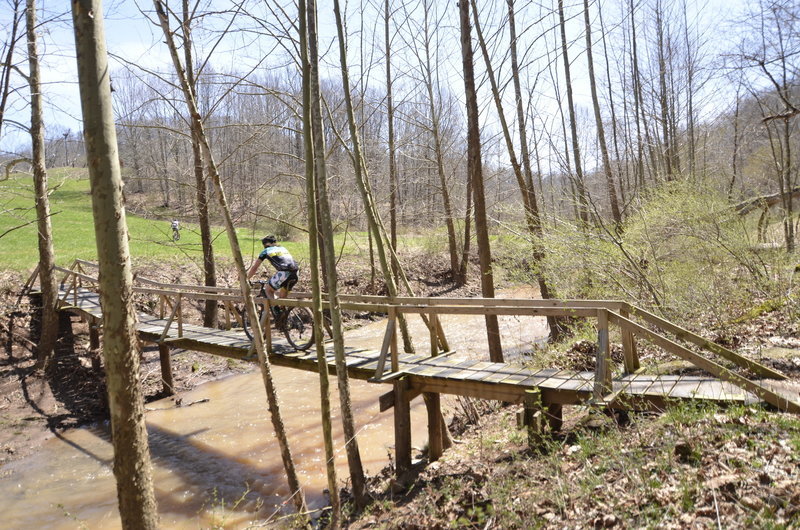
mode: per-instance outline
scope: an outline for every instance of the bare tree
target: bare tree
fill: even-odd
[[[602,157],[603,169],[606,179],[606,186],[613,219],[617,226],[620,226],[622,220],[615,187],[613,174],[606,140],[605,131],[600,110],[600,105],[597,88],[597,84],[594,69],[594,62],[592,52],[592,34],[589,10],[589,4],[588,0],[584,0],[584,14],[586,45],[586,50],[589,80],[599,145]]]
[[[312,128],[312,109],[311,96],[312,68],[309,56],[309,38],[308,23],[315,23],[315,13],[310,12],[305,0],[299,0],[298,5],[302,78],[303,132],[305,159],[306,193],[308,217],[309,265],[311,280],[315,337],[323,337],[323,319],[322,292],[319,269],[319,235],[320,230],[317,213],[318,195],[315,176],[314,135]],[[326,460],[328,488],[332,511],[329,526],[337,529],[341,518],[341,504],[337,481],[332,430],[330,388],[324,341],[318,340],[315,345],[319,367],[320,385],[321,417]],[[320,142],[323,146],[320,163],[324,165],[324,138],[320,137]],[[321,130],[321,124],[317,123],[317,129]],[[319,105],[316,114],[319,118]],[[331,218],[328,211],[325,217]],[[337,288],[334,284],[334,295]]]
[[[12,71],[14,70],[14,54],[19,36],[19,28],[23,17],[22,0],[11,0],[10,4],[11,12],[11,19],[10,28],[0,50],[0,79],[0,132],[2,132],[5,116],[5,112],[11,89],[10,83]]]
[[[190,122],[192,151],[195,180],[195,196],[203,255],[204,286],[216,287],[216,269],[212,242],[211,227],[208,204],[207,182],[203,166],[202,154],[200,144],[200,132],[194,122]],[[197,6],[190,10],[189,0],[182,0],[182,15],[181,24],[183,35],[183,47],[187,81],[196,98],[197,86],[192,50],[191,26],[193,22],[192,13],[196,12]],[[204,326],[212,327],[216,324],[217,306],[216,300],[207,300],[203,314]]]
[[[572,80],[566,33],[566,25],[564,11],[563,0],[558,0],[558,10],[562,57],[564,66],[564,72],[570,128],[571,132],[572,152],[575,168],[575,180],[574,184],[576,189],[578,214],[580,221],[585,225],[588,221],[588,200],[583,172],[577,128],[577,120],[573,95]]]
[[[38,230],[37,234],[39,254],[39,277],[42,294],[42,319],[41,332],[37,349],[37,367],[45,369],[53,357],[58,331],[57,297],[58,293],[55,272],[55,262],[48,190],[48,179],[45,164],[45,148],[40,71],[36,32],[36,7],[35,0],[26,0],[26,22],[28,45],[29,74],[28,79],[31,96],[31,119],[30,132],[32,147],[32,162]]]
[[[471,40],[470,17],[470,2],[465,0],[459,3],[460,36],[466,99],[468,146],[468,170],[473,192],[475,221],[481,276],[482,295],[487,298],[494,298],[494,283],[491,259],[491,254],[482,169],[480,129]],[[497,315],[485,315],[489,348],[489,354],[491,362],[504,362]]]
[[[158,523],[144,413],[144,406],[139,377],[139,360],[127,226],[122,194],[122,183],[113,116],[110,81],[101,2],[97,0],[73,0],[72,9],[78,68],[78,74],[92,198],[92,204],[98,252],[101,308],[103,312],[104,350],[114,451],[114,466],[122,527],[128,529],[157,529]]]

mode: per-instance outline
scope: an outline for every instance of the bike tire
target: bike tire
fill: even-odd
[[[283,331],[286,338],[289,343],[295,350],[304,351],[308,349],[314,344],[315,340],[314,325],[312,313],[308,308],[302,307],[292,307],[284,309],[288,312],[282,316]]]
[[[253,341],[253,337],[252,328],[247,311],[244,308],[240,310],[240,314],[242,318],[243,328],[244,331],[249,340]],[[257,304],[257,312],[260,321],[263,315],[264,307],[262,304]]]
[[[178,242],[176,241],[180,240],[180,233],[177,231],[173,231],[173,238],[172,236],[173,241]]]

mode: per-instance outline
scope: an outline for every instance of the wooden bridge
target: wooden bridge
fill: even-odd
[[[662,410],[674,401],[691,399],[724,402],[751,402],[764,401],[782,411],[800,413],[796,392],[792,397],[771,383],[786,376],[625,302],[506,299],[471,299],[358,296],[341,296],[342,309],[383,313],[389,315],[381,350],[346,348],[346,364],[349,377],[392,386],[391,390],[379,398],[382,411],[394,406],[397,465],[399,472],[411,466],[409,401],[424,393],[429,419],[429,450],[432,461],[443,452],[442,421],[439,406],[440,393],[525,404],[525,419],[534,438],[545,428],[560,429],[563,405],[589,405],[628,410]],[[593,371],[534,369],[517,362],[502,363],[465,359],[450,351],[438,316],[442,314],[564,316],[596,319],[599,345]],[[249,338],[234,325],[239,317],[233,306],[241,301],[239,289],[165,284],[137,277],[135,293],[156,299],[157,315],[138,312],[138,331],[141,341],[157,343],[161,355],[163,380],[171,384],[170,348],[176,347],[258,363]],[[61,267],[60,308],[88,320],[92,347],[99,346],[102,316],[97,289],[96,264],[78,260],[68,269]],[[648,374],[640,367],[636,341],[646,340],[707,372],[708,376]],[[397,342],[397,320],[400,314],[426,315],[430,336],[430,351],[423,354],[400,353]],[[269,363],[315,372],[319,370],[316,352],[296,352],[283,341],[272,338],[266,333]],[[185,322],[183,308],[185,301],[215,299],[225,310],[220,318],[227,329],[208,328]],[[610,327],[619,333],[624,356],[623,366],[616,368],[611,360]],[[283,305],[311,305],[307,295],[293,293],[292,298],[279,301]],[[330,373],[337,371],[333,353],[328,347],[326,361]],[[27,284],[35,282],[35,273]]]

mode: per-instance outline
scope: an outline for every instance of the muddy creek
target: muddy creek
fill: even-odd
[[[280,523],[282,517],[292,510],[277,441],[273,433],[260,371],[207,383],[180,395],[182,406],[177,408],[171,398],[147,404],[146,413],[160,523],[163,528],[240,528]],[[44,444],[38,453],[0,468],[0,511],[3,515],[2,528],[69,528],[120,529],[112,465],[113,455],[107,423],[68,431]],[[311,511],[326,506],[325,454],[321,437],[319,401],[319,374],[275,366],[271,368],[277,387],[289,441]],[[351,379],[351,397],[365,473],[376,474],[393,459],[393,411],[379,412],[378,397],[392,388]],[[487,360],[484,317],[443,316],[442,323],[452,347],[459,357]],[[510,353],[526,349],[546,335],[544,318],[501,317],[504,350]],[[348,476],[335,376],[331,376],[333,419],[338,479],[342,485]],[[346,334],[346,346],[379,348],[386,322],[377,322]],[[423,399],[412,401],[412,415],[414,455],[427,443],[427,421]],[[417,318],[412,318],[411,329],[419,352],[428,348],[428,331]],[[445,417],[449,419],[451,402],[443,400]]]

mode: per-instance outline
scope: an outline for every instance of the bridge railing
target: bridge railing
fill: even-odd
[[[722,357],[735,365],[761,377],[773,379],[787,379],[784,374],[738,354],[643,309],[622,301],[594,300],[575,300],[389,297],[369,295],[340,295],[341,309],[387,314],[388,318],[375,375],[377,380],[393,378],[400,373],[399,352],[397,336],[397,319],[404,314],[419,314],[425,317],[430,333],[430,356],[438,356],[449,349],[440,318],[444,314],[578,317],[596,319],[598,349],[596,354],[593,399],[597,402],[612,402],[617,396],[613,393],[610,326],[618,326],[622,342],[624,373],[631,374],[641,371],[636,340],[645,340],[683,359],[721,379],[744,389],[782,410],[800,413],[800,405],[775,392],[762,384],[733,371],[678,342],[687,342],[706,352]],[[183,301],[189,299],[212,299],[222,303],[228,310],[228,326],[231,316],[241,318],[232,306],[241,301],[239,288],[165,284],[137,276],[135,292],[160,296],[160,318],[170,311],[161,339],[166,337],[173,323],[177,322],[178,336],[183,334]],[[56,268],[66,274],[60,284],[68,284],[67,295],[77,301],[78,290],[86,284],[97,285],[97,279],[85,271],[98,268],[91,262],[78,260],[68,269]],[[257,299],[260,304],[311,307],[310,294],[293,292],[291,298],[275,300]],[[390,372],[385,371],[387,360],[390,364]]]

